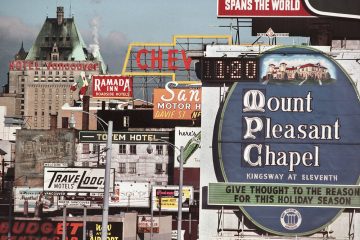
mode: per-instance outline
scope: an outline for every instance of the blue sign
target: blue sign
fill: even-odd
[[[222,178],[225,182],[244,183],[260,183],[354,185],[359,183],[360,169],[360,110],[359,95],[348,75],[337,63],[320,52],[307,48],[288,47],[277,49],[262,55],[259,61],[259,83],[236,83],[232,86],[222,109],[218,131],[215,135],[218,139],[218,155]],[[338,208],[289,207],[245,206],[241,209],[259,227],[269,232],[286,235],[307,235],[320,230],[332,221],[344,209]],[[259,188],[259,197],[263,188]]]

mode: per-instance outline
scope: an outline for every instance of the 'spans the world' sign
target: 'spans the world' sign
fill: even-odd
[[[328,185],[326,186],[355,185],[359,183],[360,163],[359,155],[360,151],[360,111],[359,96],[347,74],[332,60],[320,52],[311,49],[291,47],[292,48],[280,48],[262,55],[259,60],[259,83],[236,83],[232,86],[223,106],[218,129],[216,135],[218,144],[217,151],[223,181],[231,183],[260,183],[288,185],[293,184]],[[287,235],[305,235],[313,233],[325,227],[343,210],[340,203],[337,208],[316,208],[296,203],[291,206],[275,206],[261,203],[257,206],[248,206],[244,203],[239,205],[248,217],[259,227],[269,232]],[[268,192],[258,192],[253,195],[272,195]],[[329,193],[341,195],[342,190]]]

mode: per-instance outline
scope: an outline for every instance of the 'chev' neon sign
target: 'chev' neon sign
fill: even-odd
[[[138,51],[136,57],[136,61],[137,65],[141,70],[154,69],[163,69],[163,62],[166,62],[167,64],[166,68],[169,70],[177,70],[178,66],[176,65],[177,61],[181,60],[185,69],[190,71],[190,67],[192,59],[191,58],[186,56],[186,51],[184,50],[170,49],[165,52],[160,48],[161,49],[154,49],[150,50],[143,48]],[[150,59],[151,63],[150,67],[146,62],[146,59]],[[167,59],[163,59],[164,55],[167,55]]]

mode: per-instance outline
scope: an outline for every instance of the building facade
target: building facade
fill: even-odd
[[[72,91],[70,88],[78,82],[81,84],[80,78],[81,74],[90,80],[91,75],[105,73],[106,69],[101,57],[100,53],[90,53],[87,49],[73,18],[64,18],[64,12],[63,7],[57,7],[57,18],[47,18],[44,23],[31,49],[26,53],[22,46],[15,58],[9,65],[9,94],[15,94],[16,99],[14,109],[16,110],[15,114],[22,116],[27,119],[27,128],[36,129],[50,129],[50,115],[56,115],[57,113],[65,103],[72,103],[79,99],[78,90]]]

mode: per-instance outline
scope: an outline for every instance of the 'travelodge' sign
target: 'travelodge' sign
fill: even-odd
[[[44,192],[58,192],[63,193],[57,195],[64,195],[68,192],[104,192],[105,168],[62,168],[44,167]],[[114,186],[114,169],[111,169],[110,183],[110,192],[113,192]]]
[[[291,47],[293,48],[281,48],[267,53],[260,57],[260,83],[242,83],[234,84],[229,93],[222,109],[218,132],[218,148],[219,164],[223,181],[237,184],[248,183],[279,184],[283,186],[294,184],[328,185],[330,186],[358,184],[360,172],[359,156],[360,152],[360,111],[359,96],[346,73],[334,62],[319,52],[309,49]],[[270,200],[266,203],[260,201],[255,207],[240,203],[246,215],[257,225],[264,230],[278,234],[293,235],[306,235],[317,231],[332,221],[344,206],[332,198],[332,208],[312,208],[303,203],[294,203],[291,207],[269,206]],[[272,193],[266,191],[257,195],[270,196]],[[292,223],[288,222],[289,216],[293,216]],[[312,207],[320,202],[313,200]]]

